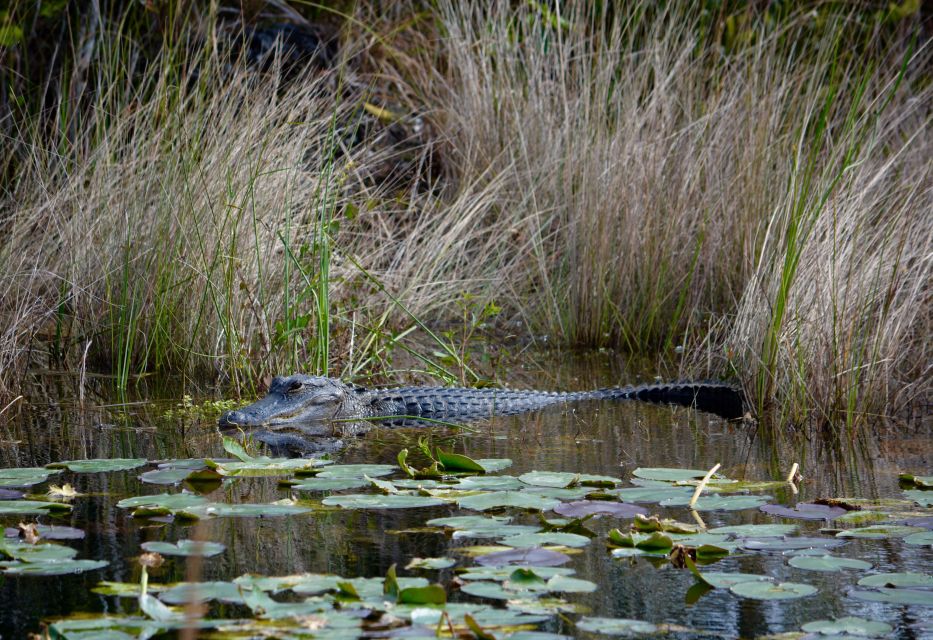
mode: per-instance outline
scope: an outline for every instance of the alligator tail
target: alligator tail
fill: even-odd
[[[687,407],[694,407],[698,410],[715,414],[727,419],[741,418],[745,413],[745,403],[743,393],[736,387],[727,383],[717,382],[678,381],[669,383],[656,383],[633,386],[606,388],[597,390],[592,397],[608,399],[629,399],[661,404],[675,404]]]

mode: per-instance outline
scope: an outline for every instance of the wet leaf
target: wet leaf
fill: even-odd
[[[674,482],[701,479],[706,476],[708,470],[667,468],[637,468],[632,473],[633,476],[643,479],[667,482]],[[722,477],[714,474],[714,477],[720,478]]]
[[[16,514],[17,515],[41,515],[63,511],[71,511],[71,506],[63,503],[27,500],[7,500],[5,501],[0,501],[0,516]]]
[[[175,544],[164,542],[147,542],[142,544],[141,547],[147,551],[159,553],[164,555],[179,556],[192,556],[211,557],[221,553],[226,549],[225,545],[215,542],[182,539]]]
[[[117,507],[134,509],[133,517],[149,517],[155,515],[167,515],[179,510],[206,505],[210,502],[205,498],[194,494],[186,493],[166,494],[159,494],[129,498],[121,500],[117,503]]]
[[[892,626],[882,622],[866,620],[862,618],[849,616],[833,620],[822,620],[806,623],[800,628],[809,633],[818,633],[831,636],[846,634],[861,637],[882,637],[894,630]]]
[[[852,591],[849,595],[860,600],[905,605],[933,606],[933,591],[929,591],[900,588],[881,588],[875,591],[864,591],[858,590]]]
[[[746,549],[756,551],[783,551],[814,548],[834,548],[842,545],[845,541],[834,538],[807,537],[801,536],[799,537],[789,537],[777,539],[765,538],[767,539],[746,539],[741,542],[741,546]]]
[[[236,504],[212,503],[178,509],[175,513],[180,516],[195,519],[223,517],[279,517],[304,514],[312,512],[313,508],[283,502],[267,504],[245,503]]]
[[[35,526],[38,533],[41,538],[47,540],[71,540],[82,539],[86,536],[83,530],[68,526],[50,525],[44,525],[40,524]]]
[[[584,547],[591,541],[588,537],[572,533],[554,532],[542,532],[540,533],[528,533],[505,537],[499,540],[500,543],[507,546],[524,548],[529,547],[537,547],[547,545],[557,545],[569,547]]]
[[[759,508],[767,503],[773,497],[765,495],[758,496],[754,495],[736,495],[718,496],[702,495],[692,508],[698,511],[714,511],[723,510],[727,511]],[[691,498],[669,498],[660,502],[661,506],[685,506],[689,504]]]
[[[451,558],[446,557],[426,558],[420,558],[416,557],[409,561],[405,568],[408,570],[418,569],[427,570],[440,570],[452,567],[457,563]]]
[[[469,516],[460,516],[436,518],[427,521],[426,525],[435,526],[448,527],[458,529],[470,529],[477,530],[490,529],[494,530],[498,527],[507,524],[513,519],[508,516],[485,516],[471,515]]]
[[[722,589],[728,589],[738,584],[750,582],[771,582],[771,577],[764,575],[741,573],[711,572],[702,572],[699,579],[713,588]]]
[[[840,538],[858,538],[881,539],[905,537],[912,534],[925,532],[922,528],[899,525],[875,525],[866,527],[841,531],[835,535]]]
[[[735,584],[730,587],[731,592],[741,597],[760,600],[779,600],[794,599],[813,595],[818,591],[815,587],[805,584],[788,582],[780,583],[774,583],[766,581],[754,581],[752,582],[742,582]]]
[[[546,590],[550,592],[573,593],[589,593],[594,591],[598,588],[596,584],[590,581],[561,575],[555,575],[546,582]]]
[[[564,488],[577,485],[580,481],[580,475],[575,473],[563,472],[551,472],[533,471],[519,476],[519,480],[525,484],[545,487]]]
[[[563,516],[577,518],[592,514],[609,515],[619,518],[633,518],[637,515],[647,513],[647,509],[631,504],[616,502],[583,500],[561,504],[554,508],[555,512]]]
[[[452,487],[460,490],[471,491],[477,490],[492,491],[506,491],[521,490],[525,486],[517,477],[506,475],[485,475],[483,476],[473,476],[462,478]]]
[[[67,575],[100,569],[108,565],[108,561],[98,560],[74,559],[63,559],[61,560],[54,560],[30,562],[18,562],[6,564],[2,567],[2,572],[8,575],[39,576]]]
[[[77,460],[58,462],[47,465],[48,468],[53,469],[66,468],[73,472],[80,473],[93,473],[112,472],[130,470],[147,464],[147,459],[141,458],[115,458],[111,459],[99,459]]]
[[[922,545],[926,546],[933,545],[933,531],[926,531],[924,532],[911,534],[904,538],[904,543],[912,545]]]
[[[458,507],[482,511],[510,507],[522,509],[544,511],[551,510],[559,504],[557,500],[531,495],[523,492],[507,491],[497,491],[464,497],[458,501]]]
[[[362,494],[330,496],[324,499],[322,503],[328,506],[337,506],[347,509],[403,509],[429,507],[444,504],[442,500],[436,498],[425,496],[397,494],[393,495]]]
[[[482,566],[488,566],[499,567],[509,565],[519,565],[529,567],[557,566],[570,562],[570,557],[563,553],[541,548],[517,548],[513,550],[494,552],[476,557],[476,563]]]
[[[760,507],[760,511],[779,517],[810,520],[832,520],[847,513],[845,509],[812,503],[799,503],[793,508],[777,504],[770,504]]]
[[[903,492],[906,498],[923,507],[933,507],[933,492],[917,489]]]
[[[798,555],[790,558],[789,564],[794,567],[806,570],[830,572],[838,572],[844,569],[867,570],[872,568],[871,563],[856,559],[838,557],[827,555],[818,556],[804,555]]]
[[[46,481],[50,475],[60,473],[60,469],[36,468],[16,468],[0,469],[0,487],[24,487],[31,486]]]
[[[180,583],[163,589],[159,592],[159,599],[166,604],[175,605],[183,605],[194,602],[203,602],[211,600],[230,603],[243,604],[243,600],[239,586],[231,582],[219,582]]]
[[[577,622],[576,627],[582,630],[607,635],[619,635],[635,637],[656,633],[659,627],[648,622],[637,620],[616,618],[594,617],[585,616]]]
[[[0,540],[0,554],[11,559],[27,562],[40,562],[66,560],[73,558],[77,554],[77,550],[67,546],[49,543],[43,543],[33,544],[18,540]]]
[[[908,474],[901,474],[899,477],[899,481],[906,484],[913,485],[921,489],[933,489],[933,476],[928,475],[924,476]]]
[[[511,466],[512,464],[512,460],[507,458],[482,458],[475,461],[482,466],[487,474],[503,470]]]
[[[737,525],[717,527],[712,529],[708,529],[706,533],[715,534],[729,534],[742,537],[759,537],[763,538],[774,537],[781,537],[789,535],[797,531],[797,525],[770,524],[747,524],[745,525]]]
[[[465,455],[448,452],[443,451],[440,447],[436,447],[436,458],[447,472],[464,472],[485,473],[486,469],[476,461]]]
[[[369,485],[368,481],[363,478],[343,478],[314,477],[303,479],[300,483],[289,486],[290,490],[305,491],[335,491],[360,488]]]
[[[683,504],[687,504],[693,496],[694,489],[690,487],[674,487],[666,484],[660,487],[656,486],[620,489],[608,491],[608,494],[613,495],[623,502],[656,504],[666,500],[673,500],[684,499]]]
[[[399,470],[399,468],[393,465],[381,464],[346,464],[342,465],[333,465],[328,467],[315,476],[319,478],[363,478],[364,476],[375,477],[380,477],[389,475]]]
[[[549,579],[558,575],[569,576],[575,573],[573,569],[564,567],[548,566],[522,567],[523,566],[514,566],[490,566],[470,567],[464,572],[458,574],[459,578],[466,581],[475,580],[488,580],[497,581],[514,580],[518,571],[525,572],[524,575],[533,574],[542,585]]]
[[[442,585],[435,584],[419,587],[412,587],[401,589],[398,594],[398,602],[404,604],[436,604],[441,605],[446,603],[446,592]]]
[[[858,585],[863,586],[876,587],[907,588],[916,587],[933,588],[933,576],[924,573],[910,572],[898,572],[894,573],[886,573],[876,574],[864,577],[858,581]]]
[[[161,485],[175,485],[179,484],[187,478],[192,471],[188,469],[158,469],[145,472],[138,477],[145,483]]]

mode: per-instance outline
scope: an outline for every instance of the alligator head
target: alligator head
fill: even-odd
[[[302,374],[296,374],[291,376],[274,378],[265,397],[250,405],[239,409],[225,412],[219,419],[220,427],[254,427],[319,422],[360,414],[358,390],[336,379]]]

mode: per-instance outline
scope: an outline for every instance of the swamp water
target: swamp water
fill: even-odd
[[[256,460],[220,437],[215,412],[178,409],[178,398],[154,401],[148,398],[106,406],[33,405],[0,426],[0,526],[0,638],[19,638],[47,623],[52,638],[200,637],[432,637],[436,634],[486,638],[598,637],[606,633],[634,637],[745,638],[784,633],[912,638],[933,637],[933,520],[929,432],[893,433],[860,446],[828,446],[817,441],[789,443],[765,433],[765,427],[729,422],[692,410],[630,402],[581,403],[541,413],[489,420],[462,431],[443,427],[372,431],[323,463]],[[552,389],[596,388],[634,379],[613,369],[608,355],[551,361],[537,371],[515,371],[513,386]],[[417,442],[424,436],[434,457],[438,448],[467,455],[490,471],[450,472],[470,462],[442,457],[448,468],[440,477],[413,479],[399,467],[398,453],[407,448],[407,464],[422,472],[432,465]],[[10,473],[64,461],[125,458],[102,472],[96,466]],[[767,484],[738,484],[714,478],[692,510],[688,505],[700,476],[719,462],[719,477]],[[145,570],[148,596],[140,600],[141,553],[162,552],[165,563]],[[642,523],[643,532],[630,535],[636,513],[679,521],[678,525]],[[80,495],[69,499],[49,496],[50,487],[70,484]],[[38,523],[39,543],[25,541],[19,523]],[[803,480],[793,485],[784,482],[794,461],[800,463]],[[171,555],[190,551],[181,540],[218,542],[193,548],[204,555]],[[805,506],[820,498],[848,498],[838,506]],[[173,586],[192,581],[205,607],[192,606],[192,587]],[[196,618],[201,631],[178,632]],[[767,505],[802,506],[791,514]],[[898,481],[901,473],[917,475],[916,482]]]

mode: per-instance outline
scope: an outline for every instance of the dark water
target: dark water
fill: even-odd
[[[799,462],[804,479],[796,497],[787,488],[771,493],[777,502],[790,503],[834,496],[901,497],[897,473],[930,474],[930,433],[893,430],[867,443],[824,444],[821,440],[791,439],[777,426],[733,424],[688,409],[632,403],[588,403],[543,413],[498,419],[477,425],[475,432],[435,429],[377,430],[352,441],[338,462],[394,462],[400,448],[414,450],[419,436],[478,458],[510,457],[515,465],[501,473],[516,475],[533,470],[583,472],[628,478],[635,467],[709,468],[721,462],[723,474],[736,479],[777,479],[785,477],[793,462]],[[217,518],[191,526],[135,519],[114,504],[125,497],[181,489],[141,483],[137,474],[151,466],[131,472],[53,475],[51,483],[71,482],[85,497],[75,499],[73,512],[61,518],[0,517],[4,528],[29,520],[74,526],[87,531],[84,540],[66,542],[79,550],[77,557],[109,560],[108,568],[67,577],[0,578],[0,638],[15,638],[39,629],[41,620],[78,611],[136,613],[136,600],[94,595],[90,590],[100,580],[131,582],[139,580],[138,557],[142,542],[198,537],[225,543],[226,553],[204,560],[198,574],[187,575],[185,558],[172,558],[149,579],[161,583],[189,580],[229,580],[242,574],[285,575],[307,572],[335,573],[346,577],[383,576],[393,563],[403,567],[412,557],[452,556],[462,568],[473,561],[451,550],[467,543],[438,534],[409,531],[431,518],[469,513],[452,506],[390,511],[329,511],[285,518]],[[601,535],[572,559],[577,576],[598,583],[596,593],[566,597],[589,608],[591,615],[680,624],[713,636],[746,637],[797,630],[807,621],[852,615],[890,623],[897,638],[917,638],[933,633],[925,619],[933,608],[863,602],[847,596],[863,572],[826,573],[794,569],[780,553],[733,554],[707,569],[765,574],[818,587],[819,595],[780,603],[740,599],[726,590],[714,590],[689,607],[684,595],[695,582],[691,574],[664,561],[611,558],[605,547],[605,531],[629,523],[605,517],[590,524]],[[214,418],[161,418],[179,399],[151,400],[163,391],[149,385],[139,398],[107,403],[97,397],[82,410],[72,402],[24,406],[0,428],[0,467],[40,466],[53,461],[87,458],[144,457],[153,460],[224,455]],[[511,386],[556,389],[591,388],[632,381],[607,354],[545,359],[542,366],[513,372]],[[909,546],[897,539],[851,541],[835,553],[872,562],[875,571],[933,572],[931,547]],[[231,479],[208,497],[223,502],[269,502],[293,495],[273,478]],[[820,523],[780,520],[754,510],[701,513],[705,525],[784,522],[798,524],[802,535],[818,535]],[[687,509],[649,506],[649,511],[693,523]],[[556,618],[541,629],[582,636],[570,623]],[[423,575],[447,584],[454,574],[453,570],[415,574],[400,570],[400,575]],[[236,607],[215,604],[212,615],[241,615]],[[536,524],[534,515],[520,515],[514,522]],[[303,493],[299,497],[319,500],[320,494]],[[39,494],[48,488],[44,483],[33,488]]]

